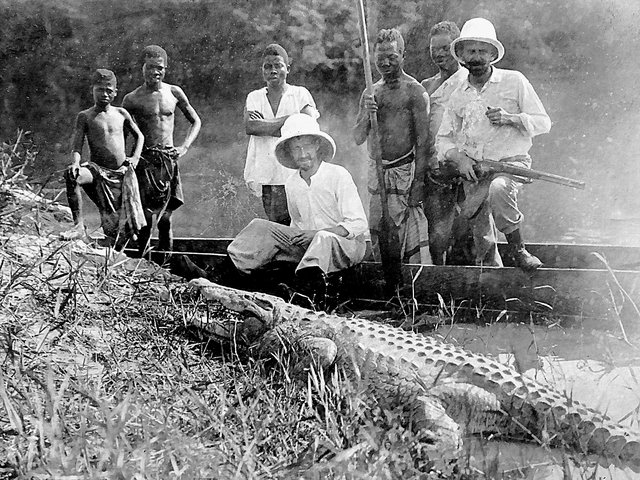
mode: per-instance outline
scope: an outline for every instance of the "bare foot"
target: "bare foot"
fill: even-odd
[[[74,240],[79,239],[90,240],[86,232],[86,230],[83,224],[80,224],[75,226],[71,229],[60,233],[60,240]]]

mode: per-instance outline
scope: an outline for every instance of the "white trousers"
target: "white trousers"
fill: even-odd
[[[299,229],[261,219],[254,219],[240,232],[228,247],[228,254],[238,270],[244,273],[249,273],[274,261],[286,261],[297,263],[296,271],[310,267],[319,267],[326,275],[352,266],[362,261],[365,253],[366,244],[363,238],[348,239],[325,231],[318,231],[307,247],[292,246],[282,241],[280,233],[290,237],[300,232]]]

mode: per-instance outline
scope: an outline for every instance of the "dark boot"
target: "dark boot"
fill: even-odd
[[[208,278],[208,273],[193,263],[188,256],[181,254],[174,254],[170,259],[169,263],[170,271],[175,275],[181,276],[187,280],[191,280],[197,278]]]
[[[529,272],[534,271],[542,266],[542,262],[535,256],[529,253],[526,249],[519,230],[516,230],[509,234],[505,234],[515,265],[525,271]]]
[[[189,280],[197,278],[206,278],[212,282],[231,287],[242,287],[243,278],[248,278],[248,275],[243,274],[238,271],[230,258],[226,256],[214,266],[208,266],[204,269],[196,265],[187,255],[181,254],[173,254],[170,259],[170,271],[174,274]]]
[[[317,267],[310,267],[299,270],[296,274],[296,292],[303,298],[297,303],[294,298],[294,303],[310,308],[306,305],[308,299],[311,307],[317,310],[325,310],[326,306],[327,288],[327,278],[323,271]]]

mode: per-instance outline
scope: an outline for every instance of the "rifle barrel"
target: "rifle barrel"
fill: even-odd
[[[485,164],[495,171],[533,179],[537,179],[566,186],[578,189],[585,189],[585,182],[558,175],[516,166],[498,161],[485,159],[480,162]]]

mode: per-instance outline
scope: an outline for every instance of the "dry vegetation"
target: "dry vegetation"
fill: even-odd
[[[313,373],[303,382],[291,380],[285,360],[269,365],[251,360],[244,352],[228,351],[183,324],[181,303],[171,293],[184,282],[153,264],[81,242],[60,242],[57,233],[70,218],[64,208],[33,195],[25,181],[21,168],[36,154],[32,144],[18,142],[2,146],[0,199],[0,479],[53,479],[342,478],[534,478],[527,467],[499,473],[497,464],[489,462],[472,468],[465,460],[438,473],[432,472],[423,448],[411,431],[404,428],[397,415],[364,402],[357,388],[335,375],[322,376]]]
[[[411,478],[424,469],[411,433],[402,428],[394,415],[362,405],[347,384],[314,376],[307,385],[289,379],[286,368],[268,368],[236,353],[225,352],[182,324],[179,305],[172,301],[171,288],[182,282],[154,264],[80,242],[60,242],[57,232],[69,226],[69,211],[32,193],[21,171],[36,154],[33,146],[20,140],[3,147],[0,157],[2,168],[0,223],[0,478],[42,479],[110,478],[289,478],[303,475],[307,478],[344,477]]]

